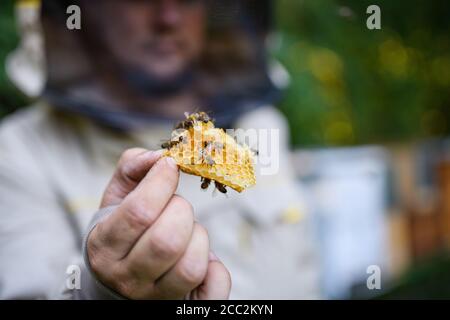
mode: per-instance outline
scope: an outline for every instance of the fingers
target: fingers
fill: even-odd
[[[175,194],[159,218],[144,234],[135,245],[124,261],[128,269],[138,277],[142,278],[149,282],[153,282],[170,269],[182,256],[189,244],[193,235],[194,219],[194,215],[191,205],[185,200]]]
[[[174,194],[178,186],[179,170],[174,160],[167,157],[161,158],[162,152],[153,152],[142,149],[130,149],[123,154],[119,162],[118,167],[105,192],[101,203],[102,207],[117,205],[114,212],[98,223],[89,235],[87,249],[92,270],[96,273],[100,280],[126,297],[138,299],[147,298],[182,298],[188,296],[197,299],[228,299],[231,286],[230,275],[222,263],[213,257],[208,257],[209,247],[208,235],[205,229],[194,222],[194,215],[192,207],[188,201]]]
[[[119,204],[138,184],[142,180],[146,174],[161,156],[162,151],[149,151],[145,149],[137,148],[127,150],[123,153],[118,163],[117,168],[104,193],[100,208]]]
[[[164,275],[156,282],[155,289],[157,297],[164,299],[180,299],[200,285],[203,281],[207,272],[208,264],[209,241],[207,231],[201,226],[195,223],[195,225],[191,240],[185,252],[179,261]]]
[[[191,293],[190,298],[194,300],[225,300],[229,298],[232,283],[230,274],[224,265],[218,260],[213,259],[209,261],[206,277],[201,285]]]
[[[97,240],[96,245],[103,248],[103,252],[109,256],[112,260],[120,260],[125,257],[143,233],[156,221],[168,202],[172,197],[178,185],[179,173],[178,168],[171,158],[164,157],[160,159],[152,166],[150,170],[132,192],[128,194],[114,213],[99,223],[91,233],[90,238]]]

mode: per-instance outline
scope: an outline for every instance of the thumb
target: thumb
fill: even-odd
[[[102,199],[100,208],[120,204],[123,199],[132,191],[133,191],[151,168],[158,160],[161,156],[164,150],[152,151],[140,148],[133,148],[125,151],[121,156],[114,173],[107,187],[106,188]]]

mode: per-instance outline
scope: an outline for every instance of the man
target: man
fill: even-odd
[[[317,270],[305,211],[288,162],[287,124],[279,113],[268,105],[278,93],[267,73],[266,55],[262,49],[267,30],[267,8],[261,8],[261,2],[251,1],[155,0],[150,1],[100,0],[61,1],[43,0],[42,19],[46,50],[47,82],[45,91],[37,104],[4,120],[0,132],[0,298],[151,299],[228,299],[233,278],[232,298],[317,298]],[[226,128],[278,129],[280,141],[280,165],[276,175],[258,177],[257,187],[240,194],[231,193],[229,197],[214,197],[200,190],[198,177],[180,175],[176,164],[156,151],[162,140],[169,137],[173,124],[183,113],[198,110],[211,110],[219,125]],[[79,4],[82,14],[82,31],[68,31],[65,22],[65,8],[70,4]],[[81,286],[68,286],[66,270],[72,265],[81,267]]]

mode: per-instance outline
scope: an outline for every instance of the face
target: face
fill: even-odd
[[[89,2],[85,8],[90,11],[88,16],[95,21],[96,28],[100,28],[100,34],[108,52],[123,66],[145,71],[154,77],[165,79],[169,79],[176,76],[182,72],[200,56],[204,43],[206,27],[206,12],[203,0],[97,0]]]

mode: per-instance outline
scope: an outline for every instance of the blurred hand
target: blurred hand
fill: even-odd
[[[89,236],[87,244],[87,252],[92,270],[104,284],[129,299],[181,299],[187,297],[193,299],[227,299],[230,291],[231,281],[228,271],[209,249],[209,239],[206,229],[194,221],[193,208],[189,202],[174,193],[178,184],[179,170],[172,158],[161,158],[161,153],[138,149],[130,149],[123,154],[116,170],[103,196],[101,207],[119,205],[113,213],[98,223]]]

